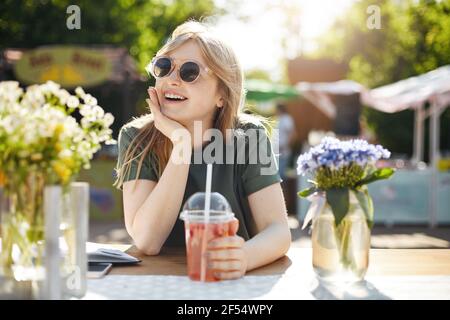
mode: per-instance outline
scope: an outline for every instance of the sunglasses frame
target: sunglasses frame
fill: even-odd
[[[202,64],[195,60],[191,59],[180,60],[178,61],[183,63],[179,64],[176,64],[174,59],[169,56],[167,56],[161,55],[163,56],[158,56],[153,58],[146,68],[145,68],[148,73],[156,79],[158,79],[170,76],[176,67],[179,79],[186,83],[191,84],[197,81],[200,77],[202,72],[206,72],[205,73],[210,75],[213,73],[209,68],[202,65]],[[183,80],[181,76],[180,71],[184,64],[189,62],[194,63],[198,66],[200,71],[197,77],[192,81],[187,81]],[[165,58],[168,59],[171,63],[171,67],[168,73],[165,75],[161,77],[156,76],[153,71],[155,63],[161,58]]]

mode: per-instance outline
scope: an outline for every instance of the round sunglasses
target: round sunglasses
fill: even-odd
[[[165,56],[162,56],[153,58],[150,64],[146,68],[147,72],[149,72],[153,77],[158,78],[162,78],[170,75],[175,68],[175,64],[173,59],[169,57]],[[179,78],[183,81],[188,83],[192,83],[198,79],[202,71],[207,72],[205,73],[209,74],[213,72],[208,68],[203,66],[199,63],[195,61],[191,60],[187,60],[178,68],[178,72]]]

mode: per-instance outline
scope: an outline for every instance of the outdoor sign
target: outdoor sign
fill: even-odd
[[[65,46],[56,46],[52,47],[39,48],[25,52],[21,58],[15,65],[15,74],[18,80],[27,84],[43,83],[49,80],[55,81],[65,88],[73,88],[77,86],[90,87],[101,83],[107,80],[111,73],[112,67],[110,62],[103,53],[95,50],[81,47]]]

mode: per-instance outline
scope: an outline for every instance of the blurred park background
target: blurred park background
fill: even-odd
[[[354,90],[356,83],[367,89],[373,89],[450,65],[450,0],[247,0],[108,0],[102,1],[36,0],[1,0],[0,5],[0,80],[18,80],[23,86],[53,80],[70,91],[79,85],[98,99],[99,105],[116,117],[113,126],[115,139],[121,126],[136,116],[146,113],[146,88],[154,82],[146,75],[144,68],[177,25],[191,18],[208,22],[236,51],[244,67],[247,81],[247,111],[273,118],[275,126],[289,126],[289,149],[286,153],[283,187],[295,246],[309,246],[308,232],[299,228],[309,204],[296,196],[304,182],[295,171],[297,157],[325,135],[349,138],[360,137],[387,147],[393,154],[389,164],[399,169],[393,179],[375,183],[371,190],[375,204],[375,224],[372,247],[450,247],[450,109],[441,108],[437,127],[430,128],[430,117],[424,117],[419,127],[417,108],[405,108],[397,112],[385,112],[362,103],[360,98],[361,90]],[[96,156],[91,170],[82,172],[79,180],[90,182],[90,240],[101,242],[130,242],[124,227],[121,194],[112,187],[117,153],[117,147],[105,146]],[[68,21],[79,11],[79,27],[70,27]],[[432,106],[426,102],[421,107],[424,114],[432,114]],[[283,105],[285,121],[281,121],[276,105]],[[298,88],[300,82],[312,89],[303,93]],[[433,150],[436,140],[430,133],[437,135],[437,152]],[[326,84],[318,90],[313,84]],[[344,83],[339,80],[353,80]]]

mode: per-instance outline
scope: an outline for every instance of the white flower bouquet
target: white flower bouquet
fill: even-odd
[[[38,85],[32,85],[23,90],[16,81],[0,82],[0,192],[4,201],[1,209],[2,227],[1,231],[2,243],[1,260],[3,267],[9,268],[13,264],[21,264],[29,267],[40,263],[39,244],[44,237],[43,193],[45,185],[59,185],[66,191],[82,168],[89,169],[91,160],[102,144],[113,144],[111,125],[115,118],[109,113],[105,113],[94,97],[86,93],[80,87],[75,90],[76,95],[72,95],[53,81]]]
[[[92,157],[101,147],[101,143],[111,144],[116,142],[111,138],[112,130],[109,128],[115,119],[110,113],[105,113],[101,107],[97,105],[97,100],[89,94],[85,93],[80,87],[75,90],[76,96],[70,94],[54,82],[29,86],[26,91],[19,87],[18,82],[7,81],[0,84],[0,181],[2,185],[20,184],[32,172],[39,172],[44,174],[46,184],[59,184],[66,185],[75,177],[81,168],[89,168]],[[77,111],[81,116],[80,124],[72,114]]]

